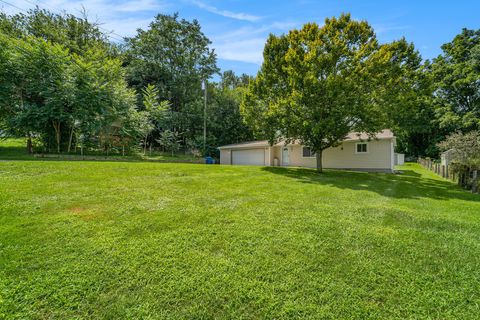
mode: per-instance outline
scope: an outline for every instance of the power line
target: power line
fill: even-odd
[[[121,42],[125,42],[124,37],[120,35],[115,33],[112,31],[102,27],[100,25],[96,25],[99,29],[104,30],[106,33],[107,37],[114,39]],[[47,4],[39,1],[40,0],[37,0],[37,4],[29,0],[22,0],[24,1],[38,7],[40,7],[40,3],[41,4],[45,7],[47,7],[53,11],[55,11],[59,14],[67,13],[66,9],[63,13],[61,10],[54,8]],[[7,2],[3,0],[0,0],[0,2],[2,2],[15,8],[24,12],[28,13],[28,11],[17,6]],[[78,19],[81,19],[79,18],[73,14],[69,13],[72,16]],[[111,35],[114,35],[118,37],[119,38],[117,38]]]
[[[25,9],[19,7],[3,0],[0,0],[0,2],[4,3],[13,7],[23,12],[27,13],[29,12]],[[83,66],[81,66],[72,56],[72,59],[70,61],[74,63],[76,65],[81,68],[83,68]],[[14,45],[14,46],[17,50],[22,51],[25,55],[26,53],[23,49],[16,45]],[[73,15],[71,15],[77,18],[77,19],[79,18]],[[27,2],[30,2],[26,0],[24,0]]]
[[[124,37],[121,35],[115,33],[111,30],[109,30],[100,26],[101,25],[96,25],[98,28],[105,31],[108,37],[112,38],[118,41],[124,42]],[[40,7],[40,3],[41,4],[45,7],[47,7],[52,10],[55,11],[60,14],[64,13],[68,13],[65,9],[64,11],[54,8],[51,6],[39,0],[36,0],[37,4],[29,0],[23,0],[25,1],[36,6]],[[76,18],[81,19],[71,13],[69,13],[70,15],[71,15]],[[117,38],[113,37],[112,34],[118,37],[120,38]]]
[[[28,12],[28,11],[24,9],[10,3],[2,0],[0,0],[0,2],[1,2],[17,9],[24,12]]]

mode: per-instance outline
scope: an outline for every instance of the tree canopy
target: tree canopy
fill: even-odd
[[[461,33],[454,38],[452,42],[447,43],[442,46],[443,53],[432,62],[432,73],[435,83],[435,98],[436,110],[440,126],[450,131],[460,130],[465,132],[467,131],[480,129],[480,30],[476,30],[463,29]]]
[[[243,112],[247,120],[257,132],[266,137],[273,143],[276,138],[283,137],[287,142],[297,139],[317,153],[317,170],[322,171],[322,150],[336,146],[352,131],[361,131],[373,136],[388,124],[386,108],[392,105],[391,97],[404,73],[404,65],[417,63],[415,54],[404,54],[413,48],[403,40],[385,45],[380,45],[371,26],[365,21],[354,21],[347,13],[337,18],[326,19],[322,27],[314,23],[305,24],[302,29],[290,31],[287,35],[278,36],[272,35],[268,38],[264,51],[264,62],[255,80],[250,85],[243,104]]]
[[[197,20],[188,21],[177,15],[158,14],[145,30],[140,29],[122,45],[110,42],[108,34],[84,14],[79,18],[68,13],[57,14],[37,8],[26,13],[11,15],[0,12],[0,132],[36,140],[43,151],[74,152],[80,146],[108,152],[113,149],[121,152],[152,149],[189,150],[195,153],[203,149],[204,104],[201,83],[207,81],[207,129],[206,154],[219,156],[217,146],[258,138],[267,138],[272,143],[278,139],[299,140],[316,152],[319,170],[323,150],[337,145],[352,131],[367,132],[372,139],[380,129],[392,128],[397,138],[397,150],[413,156],[438,156],[440,142],[455,131],[466,133],[480,129],[480,30],[465,29],[450,42],[442,46],[442,54],[431,61],[424,61],[412,43],[403,38],[389,43],[379,43],[371,26],[365,21],[355,21],[347,14],[325,20],[325,24],[307,23],[302,28],[283,35],[269,35],[264,50],[264,61],[256,77],[236,74],[230,70],[219,73],[215,52]]]

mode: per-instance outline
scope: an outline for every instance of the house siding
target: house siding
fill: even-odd
[[[344,142],[339,147],[324,149],[322,159],[324,168],[345,169],[372,169],[376,170],[389,171],[393,170],[392,160],[393,158],[393,141],[389,139],[387,140],[378,140],[368,141],[368,152],[364,154],[359,154],[355,153],[355,148],[358,141],[352,142]],[[302,146],[298,145],[290,146],[290,166],[309,167],[316,168],[316,159],[313,157],[303,157],[302,150]]]
[[[368,144],[367,153],[356,153],[356,144],[360,141],[351,141],[343,142],[340,146],[324,150],[323,155],[323,167],[335,169],[353,169],[369,171],[380,171],[391,172],[394,167],[394,139],[383,139],[362,142]],[[289,166],[294,167],[305,167],[316,168],[316,159],[313,157],[303,157],[302,145],[288,145],[289,151]],[[278,159],[278,164],[282,165],[282,146],[276,146],[265,148],[260,148],[256,147],[252,148],[237,148],[240,149],[264,149],[265,155],[265,165],[270,166],[274,166],[274,158]],[[220,150],[220,164],[228,165],[232,164],[232,149],[226,148]]]
[[[231,149],[224,149],[220,150],[220,164],[229,165],[231,164]]]

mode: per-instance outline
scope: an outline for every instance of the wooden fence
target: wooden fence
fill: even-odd
[[[458,174],[451,170],[449,165],[440,163],[438,160],[436,161],[429,158],[418,158],[418,163],[427,169],[433,172],[442,177],[450,180],[456,183],[464,188],[472,191],[473,192],[478,192],[479,186],[479,180],[480,176],[476,170],[472,170],[468,169],[462,174]]]
[[[433,160],[429,158],[418,158],[418,163],[429,170],[434,172],[444,178],[449,179],[456,182],[456,178],[454,173],[449,171],[449,166],[447,165],[443,165],[437,161]]]

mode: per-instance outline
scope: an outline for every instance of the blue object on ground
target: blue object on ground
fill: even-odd
[[[215,159],[211,157],[207,156],[209,157],[205,157],[205,163],[208,164],[215,164]]]

